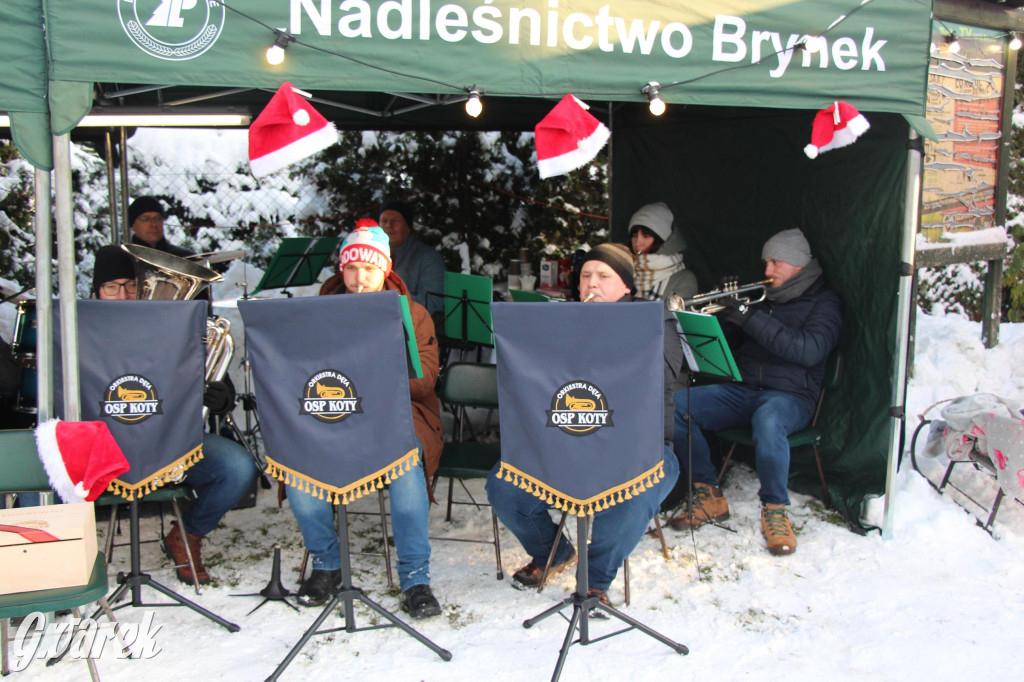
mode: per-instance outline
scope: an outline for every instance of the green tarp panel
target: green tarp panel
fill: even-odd
[[[665,102],[707,105],[818,109],[839,98],[865,110],[924,114],[931,8],[930,0],[745,0],[628,0],[613,4],[591,0],[455,0],[443,3],[436,0],[231,0],[51,0],[46,3],[48,44],[52,62],[50,77],[59,80],[275,88],[286,79],[308,90],[408,92],[459,95],[475,85],[488,96],[535,96],[559,98],[569,91],[587,100],[644,101],[641,89],[650,81],[660,81]],[[271,68],[263,57],[280,27],[295,37],[283,65]],[[806,34],[824,35],[828,47],[815,55],[790,49]]]
[[[813,112],[725,112],[714,110],[703,116],[679,117],[651,126],[643,118],[617,121],[613,141],[613,176],[631,181],[617,185],[612,224],[615,239],[624,241],[630,213],[646,202],[667,201],[687,239],[686,264],[697,273],[703,291],[711,290],[722,275],[735,274],[745,283],[764,279],[760,250],[764,241],[777,231],[798,226],[805,231],[831,285],[844,297],[845,321],[841,342],[845,368],[840,386],[828,394],[820,423],[825,429],[823,457],[834,506],[855,521],[864,495],[884,491],[896,328],[895,320],[905,181],[907,122],[899,115],[866,113],[872,128],[854,144],[809,160],[801,150],[809,139]],[[791,465],[791,486],[802,493],[821,494],[812,452],[796,452]]]
[[[12,137],[26,159],[38,168],[48,170],[52,168],[52,146],[48,124],[49,110],[47,100],[46,55],[43,33],[43,10],[38,0],[34,2],[0,2],[0,24],[5,34],[0,43],[0,111],[11,114]]]

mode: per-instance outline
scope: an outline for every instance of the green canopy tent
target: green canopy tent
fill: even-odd
[[[319,109],[345,127],[528,129],[567,91],[585,100],[613,128],[613,225],[621,231],[626,215],[642,201],[669,200],[693,245],[687,261],[707,283],[723,272],[754,272],[761,241],[778,228],[804,225],[850,311],[844,345],[855,365],[828,410],[844,416],[830,431],[832,488],[843,513],[855,518],[859,499],[892,481],[898,447],[903,399],[920,153],[906,144],[917,135],[904,118],[924,115],[932,8],[929,0],[739,0],[708,3],[697,0],[635,0],[612,5],[584,0],[529,0],[439,3],[428,0],[248,0],[243,3],[212,0],[80,0],[42,3],[46,44],[33,39],[11,49],[30,62],[46,55],[45,84],[37,73],[25,74],[20,88],[34,94],[37,110],[22,109],[5,94],[10,74],[0,76],[0,109],[39,115],[11,120],[19,147],[29,134],[66,133],[61,121],[76,120],[90,110],[97,112],[171,112],[200,105],[241,106],[256,114],[285,79],[312,93]],[[873,127],[858,144],[811,161],[802,156],[814,112],[841,98],[866,113]],[[485,99],[484,115],[469,124],[459,105],[475,90]],[[645,111],[653,82],[670,115],[654,120]],[[270,67],[263,54],[275,41],[287,49],[283,65]],[[814,54],[801,48],[808,35],[824,36],[825,49]],[[58,155],[58,231],[62,230],[60,177],[70,174]]]

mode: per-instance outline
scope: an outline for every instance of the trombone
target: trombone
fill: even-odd
[[[740,304],[751,305],[765,300],[767,288],[773,283],[773,279],[769,278],[762,281],[741,285],[734,281],[724,283],[720,288],[704,293],[699,293],[688,299],[683,299],[677,295],[673,295],[670,308],[676,311],[690,310],[705,313],[713,313],[723,310],[725,306],[714,301],[729,297],[735,298]]]

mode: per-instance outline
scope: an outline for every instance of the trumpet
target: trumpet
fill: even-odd
[[[773,283],[773,279],[769,278],[761,281],[743,285],[733,282],[727,282],[720,288],[709,292],[696,294],[693,298],[686,299],[674,294],[669,304],[670,309],[676,311],[693,310],[704,313],[713,313],[723,310],[725,306],[714,301],[729,297],[735,298],[741,305],[751,305],[765,300],[767,289]],[[756,292],[761,292],[755,299]]]

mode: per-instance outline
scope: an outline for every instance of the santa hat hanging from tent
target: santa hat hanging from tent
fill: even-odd
[[[38,454],[53,488],[66,503],[93,501],[103,493],[111,481],[130,469],[130,465],[111,433],[106,423],[99,421],[64,421],[56,419],[42,422],[35,430]]]
[[[539,174],[542,179],[565,173],[581,167],[593,159],[608,141],[610,132],[608,128],[587,111],[590,107],[571,94],[567,94],[535,127],[535,141]]]
[[[326,148],[338,141],[338,134],[333,124],[329,122],[304,99],[302,92],[294,88],[289,82],[284,82],[270,101],[249,128],[249,152],[251,173],[256,177],[265,176]]]
[[[814,159],[821,153],[852,144],[859,136],[869,129],[870,125],[866,118],[853,106],[845,102],[835,101],[832,105],[818,112],[815,116],[812,127],[811,143],[804,148],[804,152],[810,159]]]

